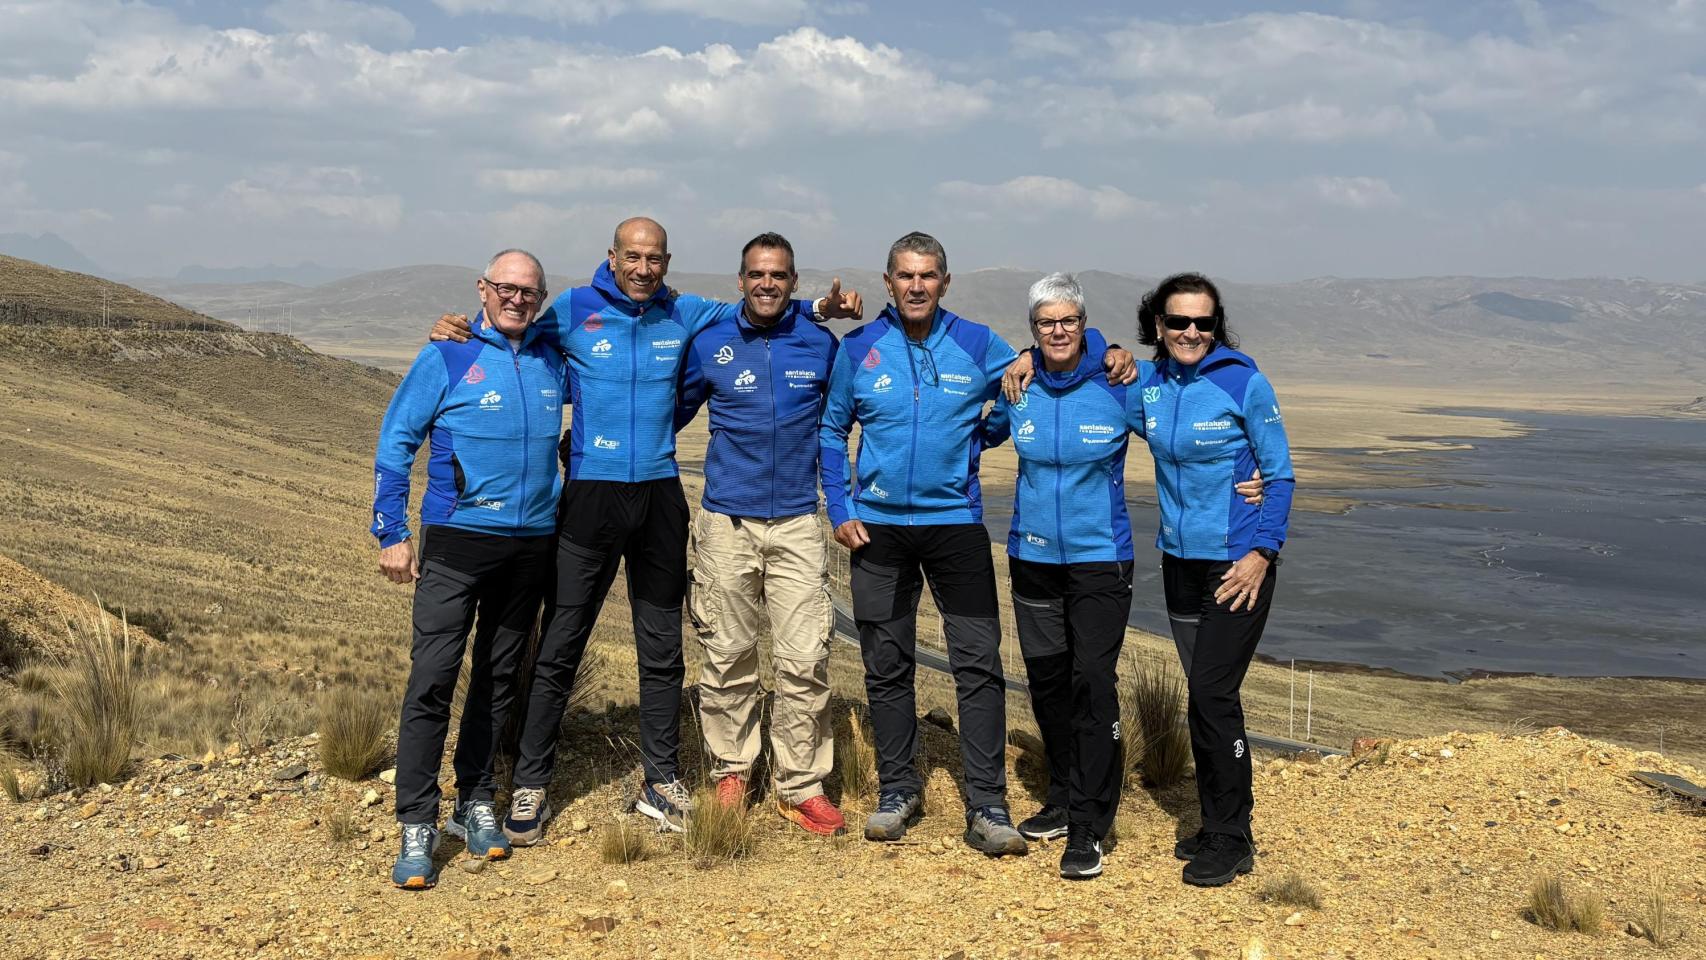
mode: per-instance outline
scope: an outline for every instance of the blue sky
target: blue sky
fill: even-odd
[[[778,229],[794,240],[804,266],[879,268],[888,242],[911,228],[938,234],[958,271],[998,265],[1154,274],[1188,267],[1243,281],[1437,274],[1706,277],[1706,0],[1246,3],[893,3],[880,0],[528,0],[167,2],[0,0],[0,232],[56,232],[116,272],[167,275],[184,265],[234,266],[307,260],[353,268],[431,262],[474,264],[498,246],[531,246],[555,272],[586,273],[621,216],[648,212],[670,227],[677,269],[731,271],[740,243],[762,229]]]

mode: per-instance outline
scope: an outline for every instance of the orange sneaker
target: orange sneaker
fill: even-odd
[[[841,835],[846,832],[845,820],[835,805],[822,795],[811,797],[796,805],[779,799],[777,805],[781,815],[808,831],[825,836]]]
[[[736,807],[744,804],[746,792],[746,780],[737,774],[729,774],[718,780],[715,789],[716,799],[719,804],[726,807]]]

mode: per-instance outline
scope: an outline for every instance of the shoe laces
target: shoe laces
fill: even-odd
[[[825,821],[837,819],[839,812],[823,795],[815,795],[796,805],[797,808],[812,818]]]
[[[692,806],[691,795],[685,785],[678,779],[650,784],[652,789],[678,810],[686,813]]]
[[[427,824],[404,824],[402,834],[403,856],[409,859],[431,857],[434,828]]]
[[[545,790],[540,788],[520,788],[515,791],[512,799],[511,810],[511,817],[516,820],[525,821],[534,819],[538,816],[539,810],[545,799]]]
[[[497,827],[495,812],[493,803],[489,801],[473,801],[467,805],[464,811],[465,820],[482,831],[495,831]]]
[[[1228,834],[1212,832],[1206,835],[1199,849],[1199,854],[1205,854],[1216,851],[1224,851],[1230,848],[1236,838]]]
[[[1067,847],[1068,851],[1081,851],[1088,852],[1093,851],[1098,840],[1088,824],[1068,823]]]
[[[1006,827],[1012,827],[1012,822],[1006,808],[992,805],[978,808],[976,813],[993,826]]]
[[[878,814],[897,814],[902,812],[912,800],[912,794],[897,791],[885,791],[880,793],[877,810]]]

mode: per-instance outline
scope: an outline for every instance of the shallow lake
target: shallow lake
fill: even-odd
[[[1273,612],[1259,652],[1266,657],[1353,663],[1424,675],[1463,675],[1477,671],[1706,678],[1706,420],[1607,417],[1452,410],[1458,414],[1494,416],[1523,423],[1531,432],[1517,438],[1464,440],[1465,450],[1364,458],[1373,473],[1426,481],[1426,486],[1331,490],[1360,504],[1342,516],[1294,511]],[[1153,539],[1157,524],[1154,500],[1130,500],[1138,565],[1132,624],[1166,636],[1167,624]],[[1012,491],[986,488],[986,523],[997,542],[1005,542]],[[1148,461],[1136,439],[1130,456]]]

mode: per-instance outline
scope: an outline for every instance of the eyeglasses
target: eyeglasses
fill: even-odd
[[[1067,333],[1075,332],[1082,328],[1086,317],[1082,315],[1070,315],[1063,317],[1052,319],[1033,320],[1033,324],[1038,331],[1049,334],[1057,329]]]
[[[1202,317],[1189,316],[1170,314],[1164,314],[1158,318],[1171,331],[1183,331],[1195,324],[1201,332],[1212,332],[1219,322],[1214,316]]]
[[[536,304],[541,302],[546,293],[543,289],[523,286],[507,283],[499,283],[492,281],[488,278],[482,276],[482,281],[492,289],[500,299],[506,301],[518,299],[521,303]]]
[[[916,356],[917,361],[915,369],[920,381],[925,385],[934,387],[940,385],[940,380],[932,351],[921,343],[917,343],[908,339],[909,358]]]

